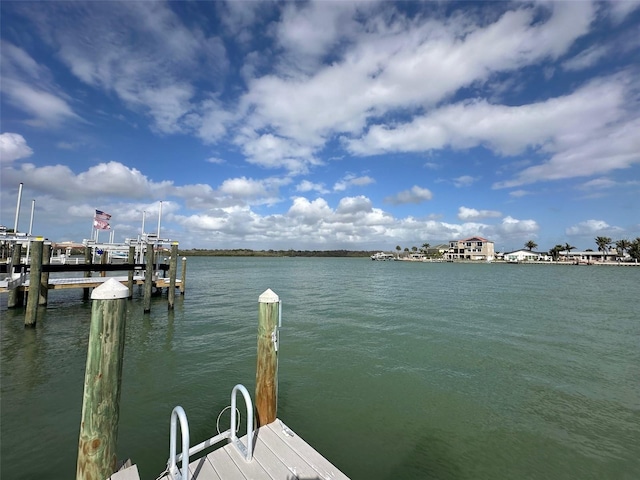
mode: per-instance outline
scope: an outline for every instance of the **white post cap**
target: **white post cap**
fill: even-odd
[[[105,282],[101,285],[93,290],[91,296],[91,300],[103,300],[127,298],[129,294],[129,289],[125,286],[116,280],[111,278]]]
[[[279,302],[279,296],[274,292],[270,289],[267,289],[266,291],[262,293],[259,297],[259,303],[275,303]]]

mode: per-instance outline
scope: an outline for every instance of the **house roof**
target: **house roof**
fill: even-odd
[[[469,241],[475,241],[490,242],[490,240],[477,236],[473,236],[475,237],[471,237],[461,240],[457,240],[460,241],[464,242]]]
[[[514,254],[519,252],[523,252],[528,254],[537,255],[548,255],[548,253],[547,252],[543,252],[531,251],[527,249],[518,249],[518,250],[507,252],[504,253],[504,255]]]

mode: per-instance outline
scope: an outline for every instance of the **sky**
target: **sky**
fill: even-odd
[[[90,239],[95,209],[106,212],[116,243],[140,235],[144,218],[146,232],[179,242],[181,248],[280,250],[392,250],[478,236],[494,241],[497,251],[516,250],[532,239],[541,252],[567,242],[579,249],[596,248],[594,237],[640,238],[640,1],[443,2],[337,1],[279,2],[264,1],[100,2],[1,1],[0,159],[1,163],[0,224],[14,228],[19,184],[23,185],[18,231],[29,232],[31,205],[35,204],[32,232],[56,242]],[[105,242],[111,234],[102,230],[99,239]]]

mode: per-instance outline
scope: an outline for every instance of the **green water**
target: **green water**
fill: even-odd
[[[153,299],[151,315],[143,315],[141,294],[129,304],[118,448],[120,458],[132,457],[144,479],[154,479],[163,470],[169,451],[169,418],[172,407],[181,404],[189,417],[192,445],[214,434],[217,414],[229,403],[230,390],[239,382],[254,390],[258,295],[271,287],[284,302],[280,352],[279,417],[352,479],[640,479],[640,268],[379,262],[360,259],[266,258],[189,258],[186,297],[177,298],[175,311],[167,312],[166,299]],[[1,299],[1,479],[74,479],[91,303],[82,303],[80,290],[50,292],[50,303],[34,331],[23,329],[23,311],[6,310],[6,294]]]

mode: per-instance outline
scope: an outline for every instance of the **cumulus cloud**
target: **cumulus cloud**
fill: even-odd
[[[163,196],[173,185],[171,181],[155,182],[151,181],[137,169],[128,167],[118,162],[108,162],[95,165],[77,174],[66,165],[55,165],[39,167],[29,163],[21,165],[19,169],[7,168],[3,169],[3,183],[19,183],[21,179],[28,178],[29,187],[46,195],[52,195],[60,199],[90,199],[118,197],[125,199]]]
[[[458,177],[453,180],[455,186],[459,188],[462,187],[466,187],[471,185],[477,181],[478,179],[475,177],[467,175],[463,175],[463,176]]]
[[[308,180],[302,180],[296,187],[296,191],[305,193],[303,192],[315,191],[319,193],[326,193],[330,192],[325,187],[323,183],[314,183]]]
[[[590,220],[584,221],[567,228],[565,233],[570,236],[582,236],[599,235],[614,234],[623,230],[622,228],[609,225],[606,221],[591,219]]]
[[[357,176],[353,174],[347,174],[340,180],[334,184],[333,191],[344,191],[351,186],[365,186],[376,182],[374,179],[368,176]]]
[[[506,216],[503,220],[501,224],[496,227],[496,233],[502,238],[517,238],[529,236],[535,234],[539,229],[538,223],[534,220],[529,219],[527,220],[522,220],[516,219],[510,216]]]
[[[418,204],[432,199],[433,195],[430,190],[417,186],[413,186],[411,189],[402,191],[393,196],[386,197],[384,201],[393,205],[398,205],[411,203]]]
[[[458,210],[458,218],[465,221],[470,220],[475,220],[485,218],[490,218],[499,217],[503,214],[499,211],[487,210],[479,210],[462,206]]]
[[[31,156],[34,151],[28,146],[24,137],[20,134],[7,132],[0,134],[0,163],[10,163],[17,160]]]

